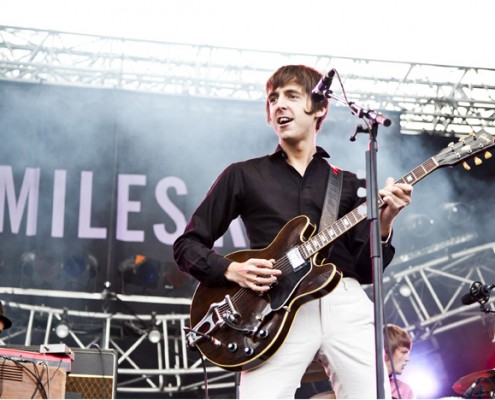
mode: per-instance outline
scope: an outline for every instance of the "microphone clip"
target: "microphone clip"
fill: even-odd
[[[470,289],[470,295],[481,305],[483,305],[489,300],[491,287],[484,285],[480,282],[476,281],[471,284]]]
[[[478,302],[480,305],[480,310],[486,313],[495,313],[495,311],[490,309],[489,305],[487,304],[490,298],[490,293],[493,288],[495,288],[495,284],[489,284],[491,285],[483,284],[479,281],[475,281],[471,284],[468,296],[472,299],[470,303],[474,302]]]

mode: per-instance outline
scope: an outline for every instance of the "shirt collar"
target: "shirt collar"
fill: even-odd
[[[278,144],[275,150],[270,156],[271,157],[282,157],[286,159],[287,155],[280,145],[281,144]],[[314,156],[315,157],[326,158],[330,158],[330,156],[327,152],[326,150],[319,146],[316,147],[317,150]]]

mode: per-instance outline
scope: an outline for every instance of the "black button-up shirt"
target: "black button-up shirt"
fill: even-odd
[[[223,171],[193,215],[184,232],[174,243],[174,257],[180,269],[189,273],[205,285],[214,286],[226,284],[224,273],[231,261],[227,259],[212,249],[215,241],[225,233],[232,221],[239,216],[241,217],[252,249],[260,249],[268,246],[287,222],[298,215],[306,215],[314,225],[319,224],[331,165],[323,158],[330,156],[320,146],[302,177],[287,161],[287,157],[279,146],[273,154],[232,164]],[[369,244],[369,223],[364,221],[334,241],[333,248],[326,262],[332,262],[343,272],[344,276],[353,277],[364,283],[370,283],[372,277]],[[365,182],[348,171],[343,171],[343,182],[338,216],[339,218],[356,208],[365,200],[357,195],[358,188],[365,186]],[[388,242],[383,248],[383,265],[388,265],[393,258],[394,248]],[[319,255],[326,258],[325,249]]]

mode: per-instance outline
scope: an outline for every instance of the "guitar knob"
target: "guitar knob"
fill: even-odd
[[[485,159],[488,159],[492,157],[492,154],[490,152],[486,151],[484,154]]]
[[[266,330],[263,329],[259,331],[259,336],[261,339],[265,339],[269,336],[269,332]]]
[[[228,350],[232,353],[236,352],[238,348],[238,345],[234,342],[229,342],[227,346]]]
[[[244,352],[246,356],[250,356],[254,354],[254,349],[251,347],[245,347],[244,350]]]
[[[476,166],[478,166],[482,164],[482,160],[478,157],[475,157],[474,160]]]
[[[462,165],[463,165],[464,169],[468,170],[472,169],[471,168],[467,162],[465,160]]]

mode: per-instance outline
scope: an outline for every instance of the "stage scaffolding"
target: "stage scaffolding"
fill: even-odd
[[[340,74],[349,99],[383,112],[399,111],[402,134],[457,136],[482,129],[495,135],[495,69],[358,59],[321,55],[295,54],[138,40],[13,27],[0,26],[0,80],[57,85],[129,90],[171,95],[228,100],[263,101],[265,81],[275,68],[285,64],[301,63],[311,65],[323,72],[335,67]],[[187,348],[183,328],[188,326],[190,299],[125,295],[107,292],[91,293],[0,287],[7,314],[14,312],[25,323],[17,324],[1,337],[0,344],[16,343],[28,346],[65,341],[72,346],[114,349],[118,357],[117,393],[165,393],[171,397],[204,395],[204,373],[198,353]],[[444,249],[425,249],[398,257],[384,278],[385,310],[391,321],[407,327],[415,340],[424,340],[459,326],[485,318],[478,304],[463,306],[460,299],[473,281],[495,282],[493,263],[495,247],[495,241],[454,252],[448,250],[452,244],[446,243]],[[234,393],[234,374],[207,363],[208,387],[212,394]],[[106,308],[115,301],[140,306],[155,304],[165,311],[154,314],[111,312]],[[70,318],[69,335],[65,340],[55,336],[56,326],[66,318]],[[72,307],[73,299],[82,299],[92,305],[91,310]],[[159,339],[154,344],[150,340],[152,328],[159,328]],[[64,307],[43,305],[44,299],[55,299]],[[450,286],[446,282],[453,282],[450,293],[438,292],[438,287]],[[335,93],[341,92],[338,83],[334,82]],[[433,284],[436,279],[442,279],[442,285]],[[492,311],[494,305],[489,301],[486,306]]]
[[[264,97],[264,83],[271,73],[281,65],[301,63],[313,66],[323,72],[335,67],[341,76],[349,99],[372,109],[400,112],[401,132],[405,134],[423,134],[447,136],[460,135],[483,129],[495,135],[495,69],[349,58],[336,56],[286,53],[185,44],[61,32],[5,26],[0,26],[0,79],[62,85],[73,85],[100,88],[111,88],[205,98],[262,101]],[[333,88],[336,93],[340,93],[338,82],[334,82]]]
[[[16,315],[16,319],[26,323],[17,324],[3,335],[0,344],[8,346],[9,342],[29,346],[62,342],[81,348],[92,348],[113,349],[117,355],[117,393],[163,393],[173,397],[204,396],[205,370],[208,378],[208,388],[211,396],[232,397],[235,392],[235,374],[215,366],[207,361],[204,370],[198,353],[187,348],[184,329],[189,326],[189,298],[130,295],[125,295],[104,291],[100,293],[73,292],[1,287],[0,294],[4,302],[7,315]],[[462,306],[461,297],[468,292],[472,281],[495,282],[495,272],[493,267],[495,241],[452,252],[439,252],[425,260],[426,248],[422,254],[404,254],[396,259],[384,277],[384,304],[387,321],[403,326],[408,330],[415,341],[428,340],[442,333],[476,321],[483,323],[487,311],[493,313],[495,308],[491,300],[486,303],[486,312],[482,312],[478,303]],[[110,311],[112,303],[133,304],[138,311],[150,304],[156,307],[162,306],[170,311],[159,313],[135,313]],[[56,328],[62,321],[68,325],[69,334],[64,340],[56,337]],[[80,310],[70,306],[74,299],[85,299],[89,305]],[[39,305],[48,302],[50,298],[58,300],[63,307]],[[442,284],[435,284],[440,279]]]
[[[175,398],[182,396],[204,397],[205,384],[204,373],[208,375],[208,389],[210,393],[235,393],[234,382],[234,373],[226,371],[207,362],[204,367],[197,352],[187,348],[184,329],[188,324],[189,316],[187,312],[190,302],[189,298],[171,298],[154,296],[124,295],[107,292],[95,293],[0,287],[0,292],[5,308],[5,313],[15,317],[13,327],[4,333],[0,340],[0,344],[6,347],[13,343],[31,348],[44,344],[64,343],[71,348],[96,348],[114,350],[117,358],[116,390],[118,398],[119,393],[163,393]],[[165,314],[153,313],[132,313],[110,311],[111,303],[126,303],[129,310],[134,304],[138,311],[148,304],[171,310]],[[83,310],[73,308],[70,303],[76,299],[83,299],[90,305]],[[60,338],[57,335],[57,327],[64,323],[68,329],[68,336]],[[50,298],[64,307],[38,305],[43,302],[49,302]]]

